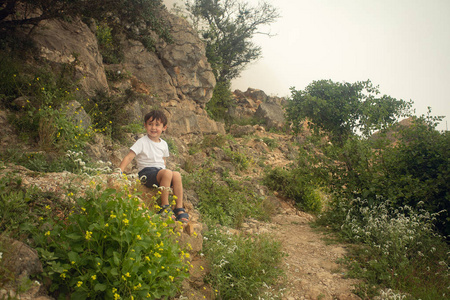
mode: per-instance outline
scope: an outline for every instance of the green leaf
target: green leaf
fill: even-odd
[[[94,286],[94,290],[97,291],[105,291],[107,286],[104,284],[98,283]]]
[[[74,240],[78,240],[82,239],[82,236],[76,233],[69,233],[71,234],[66,234],[65,236],[70,239]]]
[[[71,295],[71,299],[74,300],[84,300],[88,298],[88,296],[87,292],[83,291],[77,291],[75,292]]]
[[[117,268],[110,268],[112,269],[108,272],[113,276],[118,276],[118,273]]]
[[[75,252],[72,251],[68,253],[68,257],[71,262],[73,262],[71,261],[77,262],[78,258],[79,258],[79,254]]]
[[[118,266],[120,265],[120,254],[117,252],[113,252],[113,256],[114,264]]]

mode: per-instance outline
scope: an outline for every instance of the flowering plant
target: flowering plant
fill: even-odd
[[[175,222],[170,218],[163,218],[144,208],[136,193],[127,186],[122,187],[121,190],[109,189],[104,190],[99,184],[94,188],[89,188],[84,197],[73,199],[76,203],[73,211],[68,217],[42,224],[41,234],[36,237],[37,249],[44,263],[44,275],[52,280],[50,290],[57,296],[71,295],[71,299],[140,299],[145,298],[156,299],[175,295],[178,286],[187,275],[189,263],[185,261],[184,254],[174,237],[175,233],[172,226]],[[73,198],[73,193],[68,196]]]

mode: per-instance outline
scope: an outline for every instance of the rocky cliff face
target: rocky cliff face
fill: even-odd
[[[148,51],[139,41],[127,40],[124,35],[120,41],[124,56],[122,62],[117,64],[104,64],[96,36],[97,27],[94,21],[87,24],[78,19],[67,22],[60,20],[49,20],[41,22],[31,36],[38,50],[35,54],[55,66],[70,66],[79,87],[79,92],[82,97],[93,97],[100,91],[110,95],[124,95],[131,90],[134,96],[124,109],[124,118],[131,123],[141,123],[144,115],[154,107],[162,107],[169,118],[169,125],[166,135],[171,137],[179,149],[184,149],[186,145],[201,140],[205,134],[225,134],[224,124],[216,122],[209,118],[204,106],[211,98],[216,83],[214,75],[205,55],[205,48],[195,31],[186,20],[166,12],[162,13],[170,28],[174,43],[169,44],[155,37],[155,52]],[[263,91],[249,88],[246,92],[234,91],[237,107],[229,113],[236,119],[257,117],[264,120],[267,128],[281,128],[284,124],[284,120],[282,107],[284,99],[276,97],[268,97]],[[128,150],[128,144],[119,149],[110,145],[101,135],[94,136],[95,142],[87,146],[86,152],[95,159],[111,161],[117,166]],[[77,107],[77,116],[87,116],[82,121],[83,125],[89,126],[91,120],[79,103],[73,103],[72,107]],[[0,123],[10,128],[5,118],[0,117]],[[9,143],[5,136],[0,138],[0,144]],[[132,136],[133,141],[138,136]]]
[[[52,63],[61,64],[71,63],[74,67],[80,87],[80,93],[88,97],[92,97],[99,91],[110,93],[122,93],[129,88],[143,97],[133,102],[127,107],[128,117],[130,122],[136,121],[141,122],[143,115],[153,106],[157,104],[166,108],[171,125],[170,130],[171,135],[179,136],[184,134],[199,133],[224,133],[223,125],[215,122],[208,118],[203,108],[211,98],[215,83],[214,75],[205,55],[205,49],[197,34],[186,20],[166,12],[164,16],[171,29],[174,43],[168,44],[161,40],[156,43],[156,52],[148,52],[140,42],[123,39],[121,43],[125,56],[122,63],[114,65],[107,65],[103,63],[95,35],[96,26],[92,24],[88,25],[78,20],[69,23],[57,20],[43,21],[35,31],[33,38],[39,49],[38,55]],[[113,74],[128,74],[113,82],[108,82],[106,72]]]

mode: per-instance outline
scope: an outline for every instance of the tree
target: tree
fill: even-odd
[[[187,0],[186,5],[187,9],[191,14],[194,25],[200,33],[206,45],[206,55],[215,75],[217,82],[223,82],[230,81],[238,76],[247,64],[257,59],[261,56],[261,48],[255,45],[251,40],[255,34],[265,34],[270,36],[270,32],[262,32],[258,31],[261,26],[268,25],[272,23],[279,18],[279,14],[276,8],[265,2],[259,3],[257,7],[250,7],[248,3],[241,3],[236,0]]]
[[[341,145],[351,136],[359,132],[366,136],[395,122],[398,117],[406,115],[411,107],[412,103],[396,99],[386,95],[378,97],[379,92],[378,87],[374,87],[369,80],[363,82],[349,83],[337,83],[330,80],[313,81],[304,91],[291,89],[291,97],[287,109],[287,117],[293,125],[294,129],[301,130],[301,123],[307,119],[310,126],[316,134],[322,132],[328,135],[332,141]]]

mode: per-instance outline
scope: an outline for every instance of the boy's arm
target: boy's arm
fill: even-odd
[[[119,167],[121,170],[121,172],[123,172],[130,162],[135,158],[136,154],[131,149],[129,152],[123,159],[119,166]]]

